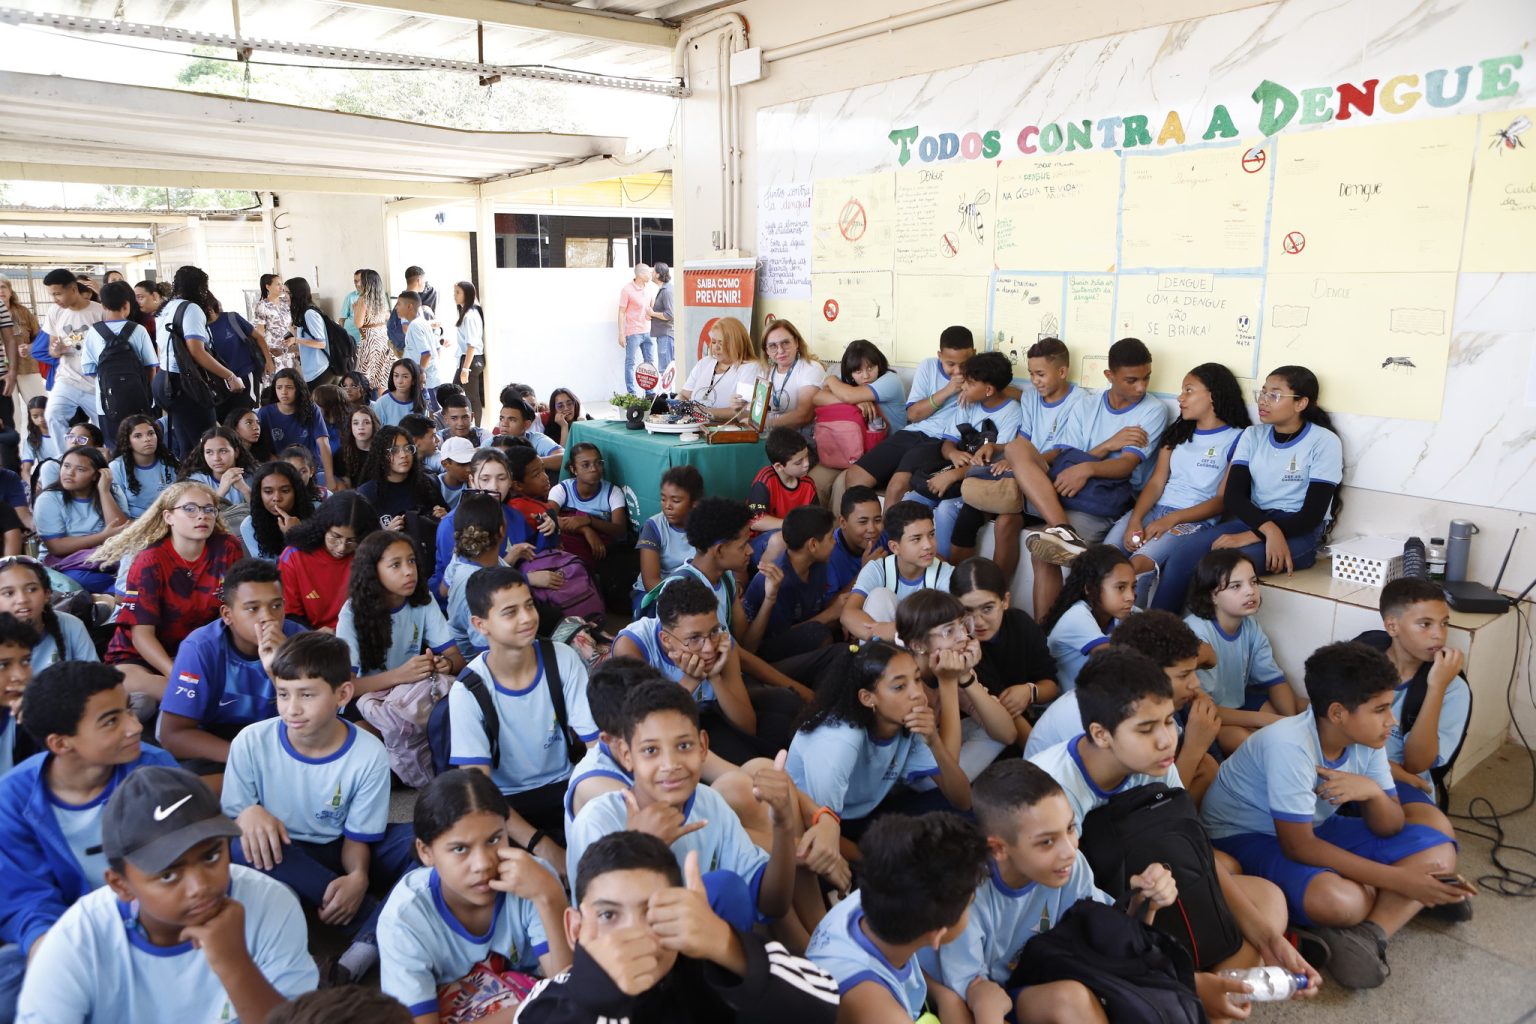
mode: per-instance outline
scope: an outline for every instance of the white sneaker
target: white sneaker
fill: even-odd
[[[1025,547],[1033,557],[1057,566],[1069,566],[1077,556],[1087,549],[1088,544],[1071,526],[1062,525],[1048,527],[1029,533],[1025,540]]]

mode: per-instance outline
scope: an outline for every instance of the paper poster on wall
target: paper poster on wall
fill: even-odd
[[[1536,133],[1530,130],[1536,119],[1536,107],[1484,115],[1479,119],[1478,148],[1469,198],[1464,255],[1461,266],[1462,272],[1536,272]]]
[[[815,305],[811,299],[765,299],[760,296],[755,308],[752,326],[752,337],[760,341],[764,337],[767,327],[778,320],[788,320],[799,329],[819,358],[825,354],[816,347],[811,331],[815,324]]]
[[[1276,169],[1270,231],[1268,268],[1271,273],[1350,272],[1365,269],[1375,272],[1455,271],[1459,264],[1477,118],[1468,116],[1308,132],[1274,138]]]
[[[823,359],[837,359],[850,340],[863,339],[871,341],[894,362],[896,339],[896,309],[893,297],[893,275],[888,271],[881,272],[813,274],[810,324],[797,324],[810,339],[813,350]]]
[[[977,339],[985,337],[989,277],[956,277],[932,275],[896,275],[895,282],[898,319],[895,351],[891,361],[900,365],[913,366],[936,353],[941,332],[952,324],[966,326]]]
[[[1258,268],[1264,264],[1264,227],[1269,195],[1269,176],[1264,171],[1268,158],[1258,139],[1237,146],[1187,150],[1175,153],[1132,151],[1125,154],[1124,194],[1121,198],[1122,220],[1121,267],[1126,268],[1188,267],[1223,269]]]
[[[890,270],[894,257],[895,178],[891,173],[814,182],[812,200],[813,272],[833,271]]]
[[[987,274],[993,269],[993,235],[997,211],[995,166],[989,161],[937,166],[897,173],[896,177],[896,208],[895,269],[899,274],[917,271],[947,275]]]
[[[1432,420],[1440,418],[1449,348],[1456,284],[1456,274],[1329,274],[1270,274],[1266,282],[1264,334],[1260,353],[1261,373],[1277,365],[1302,364],[1314,370],[1319,377],[1322,403],[1331,410],[1371,416]]]
[[[1105,353],[1116,338],[1114,331],[1115,277],[1107,274],[1069,275],[1066,280],[1066,300],[1063,338],[1076,359],[1086,353],[1094,351]]]
[[[1117,200],[1120,189],[1120,159],[1111,152],[1090,152],[1026,160],[1003,161],[997,168],[998,203],[994,244],[994,262],[1000,269],[1077,270],[1113,270],[1116,262]]]
[[[1178,272],[1120,276],[1116,336],[1140,338],[1153,354],[1153,372],[1149,390],[1164,394],[1178,394],[1183,378],[1190,368],[1204,362],[1221,362],[1239,376],[1251,375],[1260,323],[1261,278]]]
[[[1000,273],[993,278],[990,306],[990,315],[986,348],[1008,355],[1016,378],[1022,378],[1028,375],[1027,354],[1029,347],[1045,337],[1061,337],[1061,318],[1065,278],[1058,274],[1036,275]]]
[[[763,299],[794,299],[809,300],[811,296],[810,276],[812,267],[811,216],[813,186],[809,181],[765,187],[760,193],[758,205],[758,294]]]

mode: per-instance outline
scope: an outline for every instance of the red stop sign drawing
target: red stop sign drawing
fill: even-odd
[[[829,298],[824,304],[823,309],[824,318],[829,322],[836,321],[840,311],[837,301]]]
[[[1305,247],[1306,241],[1304,235],[1298,231],[1291,231],[1284,238],[1282,244],[1283,249],[1286,254],[1299,254]]]
[[[1251,174],[1256,173],[1265,167],[1267,160],[1267,153],[1262,148],[1254,148],[1246,151],[1242,156],[1241,165],[1244,171]]]
[[[867,228],[867,214],[862,204],[856,199],[850,198],[845,204],[839,215],[839,231],[844,238],[851,242],[856,242],[862,238]]]

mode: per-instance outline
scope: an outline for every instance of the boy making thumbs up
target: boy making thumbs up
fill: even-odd
[[[675,850],[653,836],[631,830],[605,835],[586,848],[572,873],[576,907],[565,912],[565,933],[574,949],[572,969],[535,989],[518,1014],[521,1024],[591,1024],[601,1019],[625,1019],[634,1024],[739,1021],[746,1023],[793,1020],[798,1024],[832,1024],[839,1000],[836,981],[809,962],[726,922],[711,909],[698,849],[688,851],[680,872]]]

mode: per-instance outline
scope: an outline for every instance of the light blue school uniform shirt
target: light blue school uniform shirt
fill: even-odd
[[[409,400],[403,402],[396,398],[391,390],[371,402],[371,407],[380,420],[382,425],[393,425],[398,426],[405,417],[415,412],[414,402]]]
[[[345,837],[366,844],[383,839],[389,818],[390,772],[385,746],[376,736],[343,720],[346,737],[338,750],[319,759],[307,756],[292,746],[285,723],[277,717],[249,725],[238,733],[230,746],[221,798],[224,814],[233,819],[252,805],[259,805],[283,823],[291,839],[323,845]]]
[[[1161,782],[1171,788],[1184,788],[1176,766],[1171,764],[1164,776],[1157,777],[1139,773],[1131,773],[1112,791],[1103,790],[1092,780],[1082,762],[1078,749],[1078,741],[1084,735],[1081,731],[1071,739],[1047,749],[1029,759],[1053,777],[1063,789],[1073,810],[1076,823],[1080,831],[1085,815],[1106,803],[1114,795],[1154,782]]]
[[[454,638],[445,616],[434,600],[418,606],[406,603],[392,613],[390,643],[385,653],[385,665],[362,668],[352,603],[349,599],[339,611],[335,634],[348,643],[354,674],[365,675],[396,668],[422,652],[424,647],[435,654],[442,654],[454,645]]]
[[[1201,640],[1211,645],[1216,654],[1217,664],[1214,669],[1199,669],[1198,673],[1202,686],[1216,704],[1229,708],[1240,708],[1244,706],[1248,686],[1267,687],[1286,680],[1275,659],[1270,642],[1254,616],[1244,617],[1236,635],[1226,634],[1216,621],[1189,614],[1184,621]]]
[[[1107,388],[1092,401],[1082,401],[1076,407],[1065,428],[1061,430],[1052,448],[1069,447],[1087,451],[1104,442],[1125,427],[1140,426],[1147,434],[1147,444],[1139,446],[1129,446],[1106,454],[1107,459],[1125,452],[1133,452],[1141,459],[1130,479],[1133,488],[1139,491],[1154,466],[1154,455],[1158,441],[1171,419],[1169,407],[1160,399],[1148,392],[1134,405],[1117,410],[1110,406],[1110,393]]]
[[[105,529],[105,521],[93,498],[73,498],[61,491],[45,491],[37,497],[34,506],[34,521],[37,534],[44,544],[50,539],[67,536],[82,536],[97,533]]]
[[[894,433],[905,428],[907,424],[907,412],[906,397],[898,372],[889,369],[868,386],[875,396],[877,406],[889,432]]]
[[[15,751],[17,728],[17,723],[14,715],[7,710],[0,711],[0,778],[9,773],[15,765]]]
[[[568,478],[560,481],[550,493],[549,498],[557,507],[607,521],[612,520],[614,511],[626,508],[623,491],[606,480],[602,481],[595,494],[589,498],[581,498],[575,479]]]
[[[160,493],[177,478],[177,469],[156,461],[148,467],[139,467],[129,455],[121,455],[109,463],[113,478],[112,493],[122,511],[131,518],[136,519],[144,515]],[[138,484],[137,494],[127,486],[128,475],[131,471]]]
[[[81,344],[81,373],[95,382],[95,393],[98,411],[103,409],[100,380],[95,380],[99,358],[108,344],[94,324],[86,331]],[[135,323],[128,337],[128,344],[145,369],[158,367],[159,359],[154,343],[143,326]],[[101,322],[100,327],[108,331],[114,339],[127,321],[118,319]]]
[[[434,868],[420,867],[404,875],[391,892],[380,916],[377,933],[380,956],[380,986],[383,992],[405,1005],[412,1016],[438,1012],[438,988],[460,980],[476,965],[494,953],[505,957],[512,969],[530,973],[538,969],[538,958],[548,952],[548,940],[541,920],[532,902],[509,894],[497,894],[492,923],[484,934],[471,933],[450,910],[441,891],[441,880]]]
[[[944,372],[940,360],[936,357],[930,357],[918,365],[906,404],[908,417],[913,406],[920,402],[927,403],[928,397],[950,383],[950,379]],[[952,395],[926,418],[915,422],[908,422],[904,429],[916,431],[936,440],[942,439],[945,424],[943,418],[947,410],[958,404],[958,396]]]
[[[1032,759],[1036,754],[1084,733],[1076,689],[1071,689],[1064,692],[1050,702],[1032,728],[1023,751],[1025,759]]]
[[[871,813],[899,782],[908,785],[939,774],[939,767],[925,739],[903,729],[889,740],[877,740],[864,728],[850,723],[835,721],[821,724],[809,732],[797,731],[791,741],[785,768],[798,787],[818,805],[832,808],[841,818],[860,819]]]
[[[267,561],[276,562],[287,545],[276,551],[269,551],[260,547],[255,531],[253,517],[248,516],[241,521],[239,529],[241,539],[247,554],[251,557],[262,559]]]
[[[564,448],[545,434],[529,428],[521,437],[526,441],[531,444],[538,455],[541,459],[565,452]]]
[[[856,890],[830,910],[817,926],[806,949],[806,957],[837,980],[840,995],[845,994],[862,983],[871,982],[886,989],[898,1005],[902,1006],[914,1022],[922,1013],[927,994],[927,985],[916,955],[902,966],[891,964],[863,931],[860,924],[864,917],[860,891]]]
[[[435,388],[441,384],[438,369],[438,346],[437,339],[428,319],[423,316],[419,316],[407,326],[402,356],[415,361],[422,370],[423,386],[428,389]],[[430,361],[423,366],[423,356],[428,357]]]
[[[867,596],[876,589],[885,588],[892,590],[898,600],[919,590],[926,589],[948,590],[954,566],[937,558],[922,574],[912,578],[902,576],[896,562],[896,556],[892,554],[863,565],[854,581],[852,592]]]
[[[41,436],[37,444],[33,445],[24,431],[21,440],[21,458],[22,462],[40,463],[48,459],[57,459],[62,456],[53,436]],[[46,485],[39,481],[39,487]]]
[[[1086,601],[1080,600],[1069,607],[1049,633],[1047,639],[1049,651],[1056,661],[1057,669],[1056,678],[1063,691],[1074,687],[1077,676],[1093,650],[1109,641],[1109,634],[1119,622],[1113,620],[1107,629],[1101,629]]]
[[[722,626],[730,629],[736,596],[733,583],[728,582],[731,578],[729,574],[724,574],[718,584],[711,582],[704,573],[695,566],[690,559],[682,564],[678,570],[663,580],[662,587],[674,580],[687,576],[691,576],[710,588],[715,595],[717,604],[717,617]],[[657,605],[653,602],[646,611],[646,616],[653,617],[657,615]]]
[[[64,644],[62,654],[51,632],[42,629],[42,637],[32,650],[32,669],[33,675],[58,661],[100,661],[97,651],[86,627],[80,619],[67,612],[56,611]]]
[[[299,345],[300,372],[307,384],[311,384],[329,368],[328,348],[316,348]],[[297,332],[302,338],[328,344],[328,334],[323,316],[317,309],[311,308],[304,313],[303,324]]]
[[[564,800],[565,822],[568,828],[574,820],[573,805],[575,789],[586,779],[593,776],[609,778],[619,782],[625,788],[632,788],[634,778],[617,760],[605,742],[601,740],[589,748],[585,756],[572,770]]]
[[[957,938],[935,951],[928,947],[918,953],[919,962],[932,976],[964,997],[972,983],[980,977],[1005,986],[1025,944],[1036,935],[1049,931],[1075,903],[1083,898],[1108,905],[1114,900],[1095,885],[1094,874],[1083,853],[1078,852],[1072,873],[1065,884],[1057,889],[1035,881],[1015,890],[1001,879],[995,860],[987,859],[988,876],[979,883],[970,909],[967,927]]]
[[[1026,389],[1020,398],[1021,414],[1020,434],[1031,442],[1041,452],[1050,450],[1056,443],[1061,433],[1080,404],[1093,401],[1096,396],[1094,392],[1075,384],[1069,386],[1067,393],[1053,403],[1047,402],[1032,388]]]
[[[1338,810],[1315,791],[1322,780],[1317,770],[1321,766],[1370,778],[1395,799],[1395,787],[1385,750],[1357,744],[1348,745],[1337,760],[1327,761],[1322,754],[1313,710],[1282,719],[1253,733],[1222,764],[1202,803],[1201,816],[1213,840],[1241,834],[1276,834],[1276,820],[1311,823],[1314,828],[1326,823]]]
[[[661,643],[660,634],[663,627],[657,617],[647,617],[635,621],[620,631],[618,637],[628,637],[643,653],[644,660],[669,680],[681,684],[683,677],[682,669],[668,656]],[[692,695],[696,703],[703,704],[713,702],[717,699],[711,680],[701,680]]]
[[[26,973],[17,1007],[17,1024],[140,1024],[145,1021],[208,1022],[234,1020],[234,1009],[219,979],[190,941],[169,947],[153,946],[135,924],[132,905],[119,901],[111,889],[103,886],[76,902],[46,934]],[[307,949],[308,931],[297,897],[283,884],[255,869],[232,865],[229,896],[243,906],[246,945],[258,970],[283,997],[289,1000],[316,988],[317,968]]]
[[[164,302],[155,316],[156,324],[156,337],[160,339],[163,352],[162,369],[168,373],[180,373],[171,336],[171,329],[176,319],[176,312],[184,303],[188,308],[182,320],[184,338],[199,338],[204,342],[205,348],[210,348],[210,331],[204,311],[198,306],[180,298],[174,298]]]
[[[997,429],[997,444],[1005,445],[1019,435],[1022,418],[1021,404],[999,393],[993,397],[993,404],[989,406],[982,403],[968,404],[959,404],[936,415],[944,416],[944,439],[956,443],[961,442],[960,427],[967,424],[979,430],[985,421],[990,420]]]
[[[1464,678],[1459,675],[1448,684],[1442,703],[1437,732],[1437,751],[1432,767],[1437,768],[1443,766],[1460,745],[1467,726],[1471,704],[1470,688]],[[1385,749],[1388,761],[1401,766],[1407,733],[1403,730],[1402,714],[1410,682],[1403,682],[1395,689],[1393,709],[1395,721]],[[1431,771],[1427,769],[1418,775],[1426,782],[1432,782]]]
[[[467,662],[489,649],[489,644],[483,633],[473,626],[467,595],[467,585],[470,578],[484,566],[455,555],[444,571],[443,584],[448,593],[448,621],[456,644]],[[498,558],[497,566],[506,567],[505,561]]]
[[[115,774],[110,785],[95,798],[83,804],[71,804],[62,800],[45,785],[46,798],[62,835],[80,868],[83,877],[92,889],[103,887],[108,863],[103,850],[101,835],[101,816],[118,780]]]
[[[571,770],[565,738],[556,722],[553,705],[545,689],[548,683],[541,645],[535,647],[537,667],[533,681],[520,691],[507,688],[492,674],[484,654],[475,659],[465,670],[476,672],[489,688],[499,720],[499,763],[492,763],[490,746],[479,704],[462,682],[456,681],[450,689],[450,764],[489,766],[492,780],[504,794],[517,794],[567,778]],[[584,742],[591,743],[599,734],[588,707],[586,666],[577,653],[566,644],[553,643],[566,706],[568,724]]]
[[[1175,509],[1187,509],[1216,497],[1243,430],[1235,427],[1223,426],[1207,431],[1196,430],[1191,437],[1172,450],[1169,477],[1157,504]],[[1214,522],[1219,516],[1212,516],[1205,521]]]
[[[1255,425],[1246,429],[1239,441],[1232,460],[1234,464],[1248,466],[1252,478],[1251,499],[1256,508],[1270,511],[1295,512],[1303,506],[1311,482],[1338,484],[1342,481],[1342,446],[1336,434],[1315,424],[1308,423],[1289,441],[1282,444],[1275,441],[1273,426]]]
[[[768,854],[754,843],[725,799],[710,787],[700,783],[682,809],[685,826],[707,821],[704,827],[679,838],[670,846],[681,868],[689,851],[698,851],[700,868],[703,873],[719,870],[731,871],[746,881],[756,907],[763,874],[769,862]],[[577,882],[577,869],[582,853],[603,836],[626,830],[627,808],[622,791],[611,791],[594,798],[585,805],[567,830],[567,876],[574,892]]]
[[[438,486],[444,502],[444,506],[451,511],[455,510],[467,486],[467,482],[456,486],[450,485],[446,477],[441,475],[438,478]],[[435,454],[429,458],[437,461],[441,467],[440,455]],[[441,472],[440,467],[437,472]]]
[[[663,513],[656,513],[641,526],[636,548],[656,551],[660,559],[662,580],[670,576],[697,553],[695,548],[688,542],[685,529],[671,525]],[[646,590],[642,576],[637,576],[633,589],[636,593],[643,594]]]

